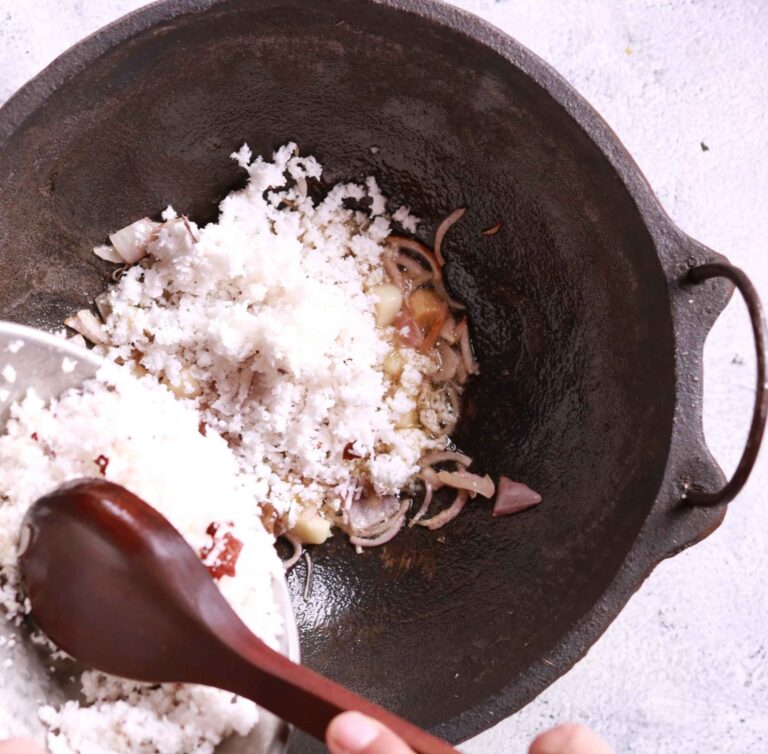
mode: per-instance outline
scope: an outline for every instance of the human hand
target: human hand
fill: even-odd
[[[414,754],[410,748],[388,729],[378,723],[356,712],[350,712],[337,716],[327,729],[326,740],[331,754]],[[572,724],[563,724],[538,736],[532,743],[528,754],[613,754],[612,749],[597,735],[583,726]],[[0,742],[0,754],[45,754],[44,750],[32,741],[19,739]]]
[[[392,732],[377,722],[357,712],[347,712],[336,717],[327,728],[326,741],[331,754],[415,754],[412,750]],[[612,750],[604,740],[585,727],[573,724],[564,724],[545,732],[537,737],[530,746],[528,754],[613,754]]]
[[[11,739],[4,741],[0,741],[0,754],[45,754],[44,750],[35,742],[24,739]]]
[[[549,730],[536,737],[530,746],[528,754],[614,754],[613,749],[599,736],[589,729],[581,725],[570,723],[566,723]]]

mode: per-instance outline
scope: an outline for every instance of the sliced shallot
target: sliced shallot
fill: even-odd
[[[454,318],[448,315],[439,336],[450,345],[455,345],[457,341],[456,324]]]
[[[403,253],[398,253],[395,259],[395,263],[400,267],[404,267],[413,285],[417,286],[422,284],[433,277],[433,272],[427,269],[415,259]]]
[[[443,487],[444,483],[440,480],[436,471],[430,467],[426,467],[422,469],[421,476],[425,483],[430,485],[434,491]]]
[[[378,534],[387,529],[398,516],[404,515],[410,502],[408,499],[401,502],[394,496],[381,497],[375,495],[354,502],[349,511],[349,523],[350,533],[362,536],[372,536]]]
[[[472,459],[468,456],[457,451],[434,451],[424,456],[420,463],[425,466],[432,466],[439,463],[450,462],[454,462],[460,465],[467,467],[471,465]]]
[[[104,344],[106,341],[102,325],[91,311],[87,310],[81,310],[75,315],[66,319],[64,324],[77,332],[94,344]]]
[[[455,210],[446,217],[440,224],[437,229],[435,234],[434,251],[435,257],[438,263],[441,267],[445,265],[445,260],[442,254],[442,243],[447,230],[455,223],[462,218],[466,211],[466,206]]]
[[[420,521],[426,514],[433,498],[433,488],[431,484],[425,481],[424,483],[425,491],[424,498],[419,509],[409,523],[409,527],[412,527]]]
[[[290,569],[300,558],[303,552],[303,544],[295,537],[285,533],[283,536],[293,547],[294,551],[291,557],[283,562],[283,566],[285,570]]]
[[[463,358],[459,358],[458,362],[456,374],[456,383],[462,387],[467,381],[469,376],[467,372],[465,364]]]
[[[432,531],[440,528],[451,521],[458,516],[465,506],[469,498],[469,494],[467,490],[461,489],[458,493],[454,501],[449,507],[432,517],[418,522],[418,525],[424,526]]]
[[[404,307],[399,312],[393,323],[398,338],[405,346],[415,347],[419,346],[423,340],[423,336],[420,328],[406,308]]]
[[[445,485],[460,489],[466,489],[471,493],[475,493],[487,498],[493,497],[495,490],[495,486],[491,478],[487,474],[484,477],[464,471],[453,472],[445,471],[440,471],[436,473],[438,477]]]
[[[438,344],[437,349],[440,359],[440,366],[431,378],[433,382],[438,383],[450,381],[455,377],[460,360],[455,350],[448,345],[445,341],[441,340]]]
[[[527,509],[540,503],[542,499],[541,495],[522,483],[514,481],[502,475],[499,480],[497,495],[493,510],[493,516],[510,515]]]
[[[477,374],[479,369],[473,357],[466,318],[459,323],[457,329],[459,336],[462,357],[466,371],[470,375]]]
[[[401,504],[396,514],[387,519],[362,530],[353,532],[354,535],[368,538],[376,536],[388,530],[396,522],[398,518],[404,518],[411,503],[410,499],[404,499]]]
[[[377,537],[371,538],[355,536],[350,536],[350,542],[357,547],[374,547],[379,546],[388,542],[396,536],[402,527],[405,516],[398,516],[392,523],[390,527]]]
[[[386,251],[382,256],[382,264],[391,282],[402,290],[404,286],[403,276],[395,260],[391,251]]]
[[[503,227],[503,223],[500,222],[480,232],[482,235],[487,237],[492,236],[498,233]]]
[[[419,348],[424,353],[428,353],[432,348],[438,339],[440,331],[448,315],[449,311],[448,304],[444,302],[440,311],[428,333]]]
[[[416,240],[401,236],[391,235],[385,241],[394,248],[401,249],[406,249],[417,255],[421,259],[425,261],[438,279],[441,277],[440,267],[432,251],[422,243]]]
[[[462,311],[466,309],[466,306],[452,298],[445,287],[441,277],[436,277],[435,282],[435,288],[446,301],[452,309]]]

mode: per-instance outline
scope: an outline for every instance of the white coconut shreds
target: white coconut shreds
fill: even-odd
[[[269,504],[287,528],[317,511],[330,518],[343,502],[368,487],[380,494],[396,494],[408,489],[419,469],[418,461],[426,451],[445,447],[449,439],[418,422],[417,405],[429,405],[445,415],[447,399],[423,377],[437,370],[435,361],[411,348],[399,348],[404,367],[396,379],[385,373],[382,363],[393,347],[394,327],[375,327],[373,286],[388,282],[382,267],[383,241],[391,231],[385,198],[372,177],[363,184],[338,184],[317,204],[307,193],[307,180],[320,178],[322,168],[313,157],[298,157],[295,145],[289,143],[274,154],[272,163],[253,157],[246,145],[233,156],[249,175],[248,185],[221,201],[219,221],[200,228],[168,207],[146,246],[147,258],[127,271],[107,295],[102,354],[120,363],[136,364],[139,373],[149,372],[198,409],[205,424],[223,435],[235,452],[254,503]],[[417,220],[403,207],[395,214],[401,227],[415,230]],[[366,211],[348,209],[348,200],[367,207]]]
[[[238,474],[239,466],[226,442],[212,430],[200,435],[198,414],[150,377],[140,381],[113,366],[85,385],[46,404],[32,392],[11,408],[11,415],[0,441],[0,603],[11,620],[28,611],[18,592],[17,539],[24,514],[33,501],[69,479],[101,475],[130,489],[165,514],[196,550],[209,550],[214,542],[207,532],[210,523],[231,524],[243,546],[233,576],[222,576],[218,582],[222,592],[250,628],[269,644],[277,648],[283,627],[271,584],[274,576],[282,577],[282,565],[252,503],[252,494]],[[177,685],[150,686],[87,670],[82,677],[83,704],[71,700],[58,709],[44,707],[39,715],[49,729],[47,744],[51,754],[210,754],[218,743],[232,734],[246,735],[258,721],[258,709],[250,702],[216,689]]]

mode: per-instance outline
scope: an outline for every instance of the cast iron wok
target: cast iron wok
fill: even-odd
[[[201,222],[215,218],[217,201],[245,179],[227,155],[244,142],[265,155],[290,138],[326,165],[326,184],[375,174],[385,193],[424,217],[423,238],[456,206],[470,207],[447,241],[448,287],[467,303],[482,373],[468,392],[458,442],[487,473],[518,478],[543,494],[544,504],[519,516],[493,520],[488,504],[475,504],[440,534],[410,529],[384,548],[359,556],[340,538],[315,551],[311,598],[303,601],[304,573],[300,566],[290,576],[307,664],[455,742],[473,735],[524,705],[582,656],[656,564],[716,529],[754,459],[765,415],[765,395],[760,389],[749,449],[736,479],[720,494],[725,479],[703,442],[701,363],[704,338],[732,290],[725,280],[693,283],[713,274],[729,274],[748,296],[762,348],[755,292],[720,256],[683,234],[663,212],[633,161],[599,116],[544,63],[496,29],[447,5],[412,0],[165,0],[107,27],[65,54],[0,110],[0,317],[51,329],[102,291],[113,268],[89,252],[113,230],[170,204]],[[491,238],[479,232],[501,221],[504,228]]]

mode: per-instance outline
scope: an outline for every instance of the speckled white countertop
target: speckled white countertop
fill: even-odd
[[[684,230],[745,268],[768,299],[768,0],[455,0],[457,4],[491,21],[550,62],[601,112],[637,160],[669,213]],[[721,527],[711,538],[660,566],[585,659],[524,710],[462,747],[472,754],[522,753],[536,732],[560,720],[579,720],[601,731],[621,754],[766,754],[768,747],[768,459],[766,454]],[[62,51],[99,26],[143,4],[139,0],[0,0],[0,103]],[[711,447],[727,472],[733,468],[742,448],[753,396],[753,349],[743,305],[735,300],[718,322],[706,348],[705,425]]]

